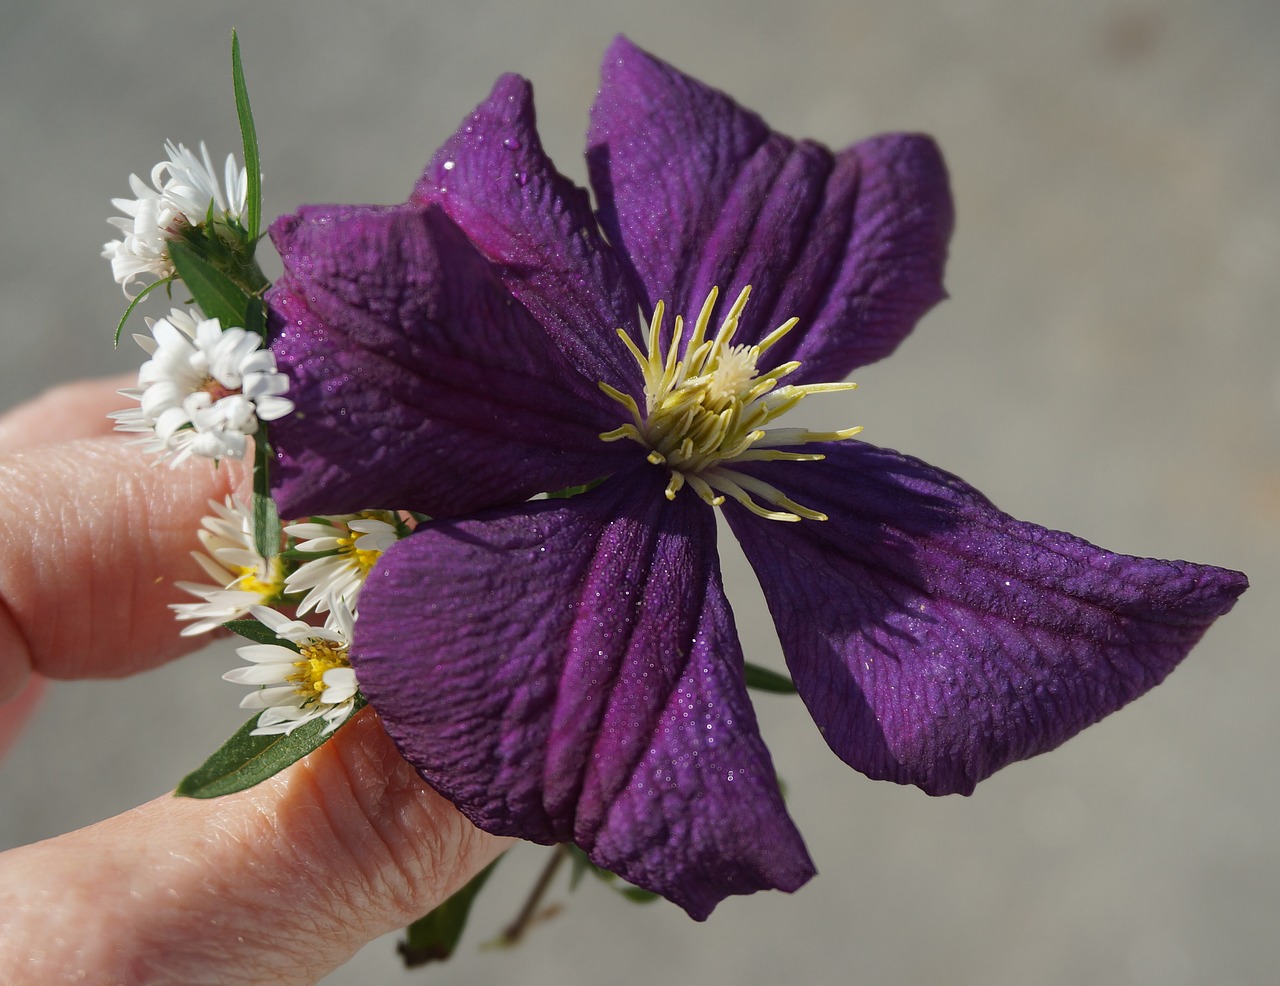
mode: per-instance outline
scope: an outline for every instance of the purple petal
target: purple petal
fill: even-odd
[[[933,141],[921,135],[887,135],[858,143],[834,155],[819,144],[785,138],[720,92],[695,81],[618,37],[606,55],[588,138],[589,173],[600,207],[600,220],[611,242],[628,256],[648,310],[661,298],[672,312],[693,318],[714,285],[731,301],[746,284],[753,288],[737,341],[754,342],[793,316],[801,324],[766,357],[765,369],[794,358],[805,362],[792,381],[842,379],[850,370],[890,354],[929,308],[944,296],[941,281],[953,216],[945,166]]]
[[[480,828],[544,843],[575,841],[596,862],[640,886],[661,893],[702,920],[724,896],[767,888],[796,889],[814,872],[799,835],[788,817],[742,681],[743,661],[714,550],[714,514],[691,496],[668,504],[648,468],[569,500],[533,503],[476,520],[435,523],[389,549],[363,591],[352,659],[360,685],[406,758]]]
[[[309,207],[277,221],[270,230],[286,270],[267,296],[277,362],[290,379],[289,395],[297,410],[272,424],[271,435],[279,459],[271,474],[282,516],[348,512],[373,507],[420,510],[438,517],[525,499],[531,494],[590,481],[617,468],[624,451],[600,441],[597,435],[618,425],[619,407],[572,367],[524,308],[515,302],[449,219],[433,207]]]
[[[500,77],[491,94],[437,152],[414,190],[412,201],[440,204],[497,269],[508,289],[533,314],[584,373],[631,393],[641,393],[637,367],[617,341],[616,328],[635,329],[639,302],[613,254],[601,238],[586,192],[560,174],[543,149],[536,128],[531,85],[517,75]]]
[[[1158,684],[1248,586],[1241,573],[1185,562],[1144,559],[1107,552],[1073,536],[1011,519],[962,481],[916,460],[856,442],[827,445],[825,462],[753,464],[750,473],[781,488],[795,501],[828,514],[830,520],[789,525],[761,520],[733,504],[725,513],[759,576],[798,688],[826,740],[842,759],[872,777],[916,784],[931,794],[971,793],[976,783],[1007,764],[1051,749]]]

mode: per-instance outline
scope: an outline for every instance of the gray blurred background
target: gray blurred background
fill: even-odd
[[[616,31],[731,94],[785,132],[838,145],[886,129],[918,129],[937,135],[951,166],[958,216],[945,303],[928,316],[895,357],[857,373],[858,392],[813,402],[822,421],[865,424],[865,437],[959,473],[1012,513],[1132,553],[1188,558],[1247,570],[1254,588],[1163,687],[1049,756],[1006,769],[967,799],[936,800],[848,772],[825,748],[797,699],[759,697],[762,725],[821,875],[797,894],[729,900],[702,926],[665,903],[638,909],[593,883],[567,899],[567,911],[514,953],[476,950],[516,909],[542,855],[526,847],[500,869],[453,964],[407,975],[383,939],[324,982],[338,984],[867,984],[1250,984],[1274,982],[1280,958],[1280,880],[1276,597],[1280,527],[1280,127],[1280,5],[1273,0],[892,2],[527,0],[202,3],[142,0],[0,2],[0,201],[6,235],[0,239],[0,405],[12,405],[66,378],[137,367],[137,353],[109,346],[123,299],[98,253],[130,171],[146,174],[167,139],[208,143],[218,159],[239,146],[229,79],[229,30],[239,29],[262,142],[268,218],[307,202],[402,201],[431,153],[504,70],[534,79],[544,142],[563,171],[583,182],[581,146],[601,52]],[[161,794],[240,724],[239,690],[217,679],[233,659],[225,648],[196,655],[134,681],[56,685],[26,736],[0,766],[0,849],[78,827]],[[781,663],[752,576],[738,558],[728,574],[749,658]]]

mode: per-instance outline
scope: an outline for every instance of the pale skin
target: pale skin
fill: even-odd
[[[313,984],[374,937],[405,926],[446,898],[504,849],[507,842],[481,833],[421,780],[396,751],[371,709],[364,711],[311,756],[251,790],[211,801],[163,797],[88,828],[0,854],[0,981],[11,986],[58,984]],[[36,706],[44,679],[121,677],[157,666],[202,643],[180,636],[167,604],[181,600],[174,581],[203,579],[189,555],[209,499],[220,499],[243,483],[243,470],[191,461],[176,470],[151,467],[145,455],[112,434],[105,414],[124,405],[115,390],[133,381],[111,380],[68,384],[0,418],[0,755]]]

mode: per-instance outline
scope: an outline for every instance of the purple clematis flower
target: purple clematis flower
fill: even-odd
[[[952,216],[944,164],[927,137],[889,134],[835,152],[772,132],[756,115],[619,38],[608,51],[588,139],[588,167],[598,206],[554,168],[539,143],[528,82],[508,75],[437,154],[405,206],[306,207],[271,228],[286,271],[269,295],[276,354],[298,412],[272,425],[280,458],[272,480],[284,516],[378,508],[419,510],[439,518],[388,550],[364,588],[351,656],[361,687],[409,762],[481,828],[545,843],[575,841],[595,862],[669,898],[701,920],[728,894],[801,886],[814,869],[784,804],[743,683],[743,657],[720,577],[713,505],[719,505],[759,576],[798,690],[832,750],[859,771],[939,793],[966,792],[1001,766],[1051,749],[1160,682],[1247,586],[1242,574],[1201,565],[1127,557],[1009,517],[960,480],[914,459],[851,440],[852,429],[827,433],[767,427],[790,404],[892,351],[938,299]],[[527,501],[532,494],[604,480],[573,498]]]

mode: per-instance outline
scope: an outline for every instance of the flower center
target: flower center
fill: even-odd
[[[298,692],[306,697],[308,701],[320,699],[327,687],[323,680],[325,673],[333,669],[349,667],[345,646],[330,641],[314,640],[308,643],[300,645],[301,660],[294,662],[295,672],[288,676],[288,680],[294,684]]]
[[[338,551],[351,565],[357,569],[362,577],[367,577],[382,553],[379,549],[360,549],[355,546],[358,539],[364,535],[360,532],[354,532],[348,536],[338,538]]]
[[[227,397],[240,394],[242,390],[229,388],[212,376],[208,374],[197,389],[209,395],[212,403],[216,403],[220,400]]]
[[[261,596],[264,604],[269,604],[278,600],[283,593],[284,585],[283,569],[278,557],[267,560],[266,566],[249,567],[243,566],[233,566],[232,570],[240,576],[233,582],[231,587],[239,591],[251,592]]]
[[[788,451],[780,447],[823,441],[842,441],[862,431],[860,427],[822,434],[794,428],[763,428],[811,393],[854,389],[853,382],[779,386],[779,381],[801,365],[790,361],[761,374],[758,367],[760,356],[788,333],[799,321],[792,318],[754,345],[731,345],[751,289],[744,288],[714,335],[708,338],[708,329],[719,290],[713,287],[704,303],[680,359],[684,320],[677,315],[669,347],[664,354],[660,341],[664,302],[657,302],[645,352],[620,328],[619,335],[643,371],[645,403],[643,413],[634,398],[601,381],[599,388],[631,412],[632,421],[600,436],[603,441],[632,440],[649,450],[647,460],[670,471],[666,497],[671,500],[686,483],[707,503],[718,507],[728,494],[758,515],[775,520],[827,519],[823,514],[795,503],[774,487],[733,468],[729,464],[767,460],[815,461],[824,458],[822,454]],[[782,509],[772,509],[757,502],[757,498]]]

